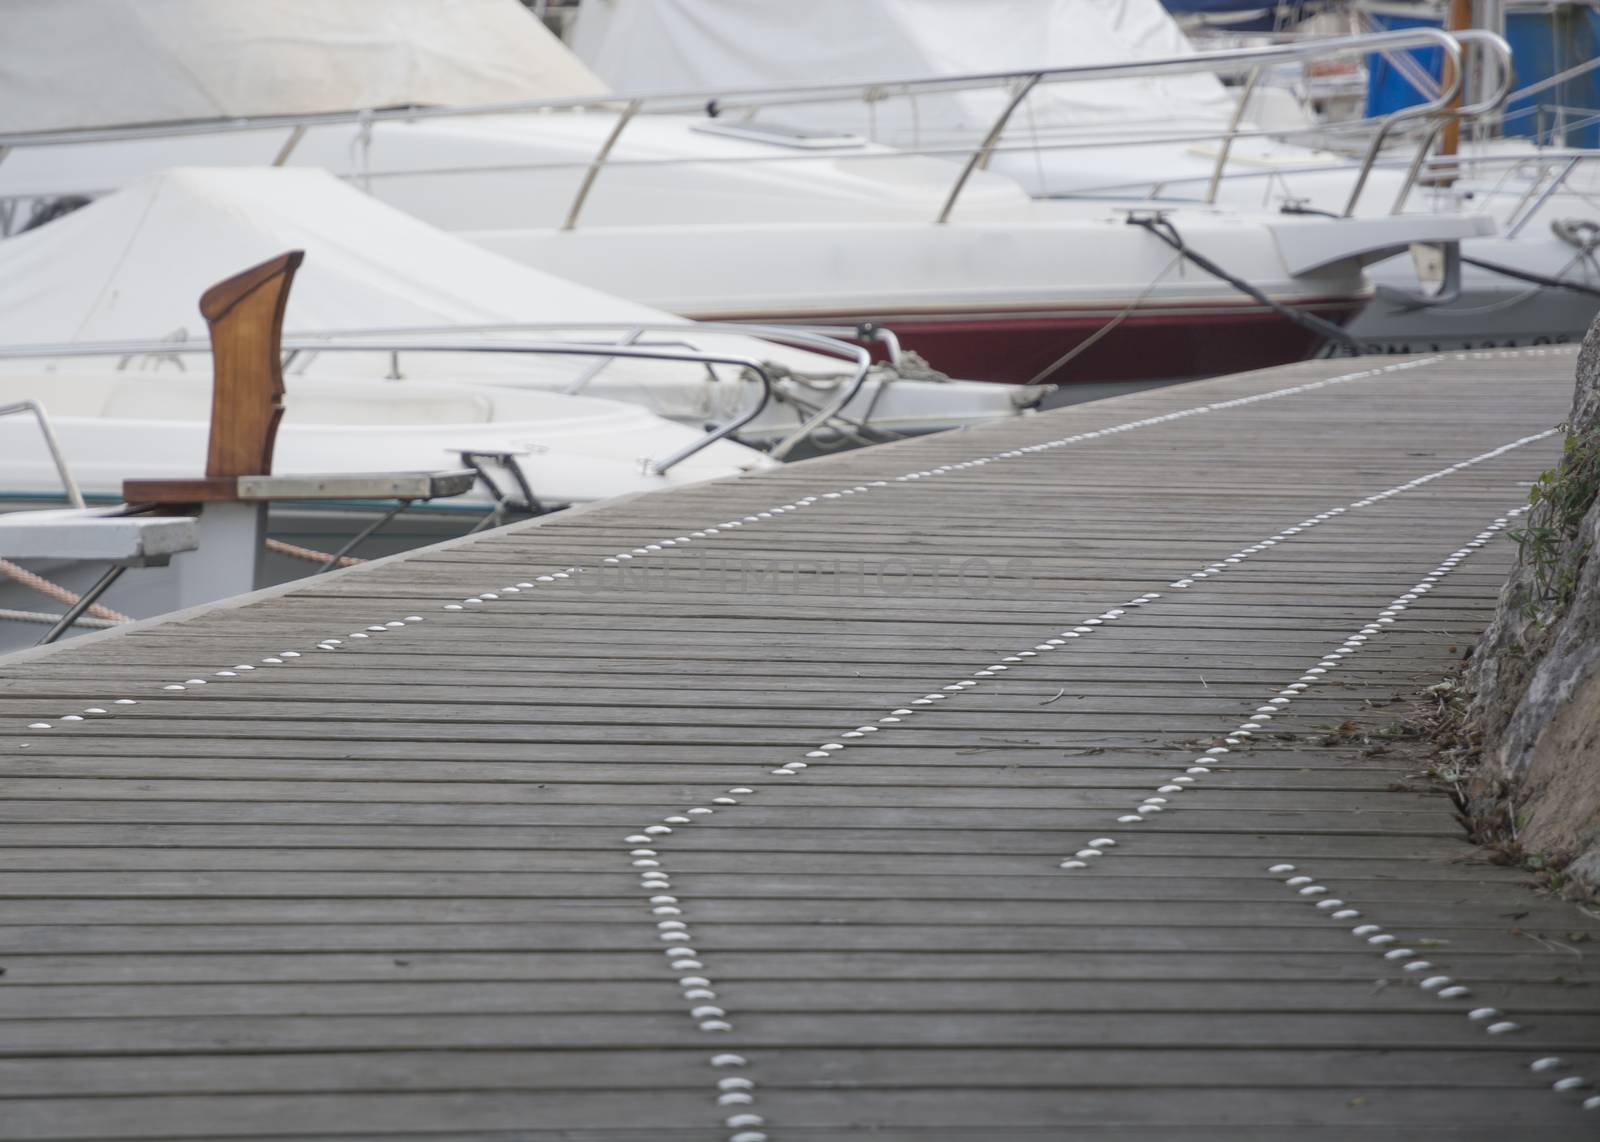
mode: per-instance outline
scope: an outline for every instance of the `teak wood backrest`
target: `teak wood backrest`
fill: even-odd
[[[283,384],[281,366],[282,325],[291,283],[305,254],[294,249],[213,285],[200,298],[200,310],[210,327],[213,367],[213,399],[206,476],[211,478],[270,474],[276,433],[283,414]]]

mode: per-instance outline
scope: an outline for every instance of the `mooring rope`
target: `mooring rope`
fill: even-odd
[[[0,559],[0,572],[23,586],[30,588],[68,607],[76,604],[81,599],[79,595],[9,560]],[[94,617],[118,624],[134,621],[127,616],[98,604],[92,604],[86,612]]]
[[[325,564],[332,558],[332,554],[270,538],[265,541],[265,545],[268,550],[293,558]],[[363,559],[347,556],[340,556],[338,562],[341,567],[355,566],[367,561]]]

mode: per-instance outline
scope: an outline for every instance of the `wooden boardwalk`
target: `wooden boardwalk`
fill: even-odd
[[[1386,361],[1322,362],[1152,392],[557,516],[177,621],[94,638],[0,667],[0,1136],[6,1139],[737,1140],[1543,1140],[1600,1135],[1600,945],[1595,918],[1525,890],[1521,873],[1471,859],[1448,802],[1383,742],[1401,696],[1442,675],[1480,631],[1515,548],[1506,537],[1532,478],[1557,455],[1574,355],[1550,350]]]

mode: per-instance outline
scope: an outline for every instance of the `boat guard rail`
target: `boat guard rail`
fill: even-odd
[[[660,475],[751,423],[775,395],[770,371],[762,361],[744,355],[633,344],[462,338],[462,334],[500,329],[535,330],[540,324],[499,326],[416,327],[409,338],[388,330],[301,334],[283,339],[282,347],[287,357],[306,352],[474,353],[592,357],[733,366],[748,370],[758,383],[756,398],[728,421],[665,456],[643,462],[647,474]],[[809,331],[779,327],[720,325],[715,330],[753,336],[767,335],[853,359],[855,368],[829,404],[778,445],[786,452],[815,426],[831,418],[860,392],[872,362],[868,350]],[[0,347],[0,360],[53,359],[71,357],[128,357],[210,353],[209,341],[126,341],[43,344]],[[702,328],[668,323],[557,323],[542,327],[566,331],[595,330],[668,330],[681,333]],[[441,332],[439,337],[414,336],[425,328]]]
[[[758,110],[795,104],[863,100],[875,102],[898,96],[992,88],[1008,89],[1010,96],[977,145],[949,149],[898,148],[899,154],[966,156],[934,220],[948,222],[972,174],[989,163],[1012,116],[1034,90],[1044,85],[1202,73],[1250,74],[1270,66],[1427,48],[1438,48],[1449,65],[1437,96],[1377,119],[1349,126],[1372,133],[1343,216],[1353,215],[1380,150],[1399,128],[1415,120],[1425,127],[1411,164],[1402,203],[1429,150],[1446,121],[1471,122],[1503,105],[1512,83],[1511,50],[1503,37],[1481,30],[1448,32],[1424,27],[1118,63],[816,84],[625,93],[462,106],[356,110],[318,114],[265,116],[138,126],[0,134],[0,162],[12,149],[281,129],[289,132],[272,165],[286,164],[308,128],[354,124],[359,138],[369,140],[375,124],[563,110],[604,109],[619,115],[585,168],[560,227],[575,229],[592,188],[607,165],[715,164],[716,158],[620,160],[611,157],[626,128],[639,114],[717,114],[733,109]],[[1475,49],[1481,64],[1496,75],[1479,100],[1457,106],[1466,74],[1464,49]],[[1283,132],[1244,131],[1242,113],[1226,131],[1184,135],[1183,141],[1223,139],[1219,170],[1236,139]],[[813,152],[800,155],[743,157],[736,163],[814,160]],[[476,168],[444,168],[383,174],[467,173]],[[517,169],[571,168],[573,163],[524,164]],[[371,171],[355,177],[370,185]]]
[[[61,481],[66,498],[72,507],[83,510],[86,506],[84,498],[61,449],[46,410],[40,402],[32,399],[0,404],[0,416],[30,414],[34,417],[44,442]]]

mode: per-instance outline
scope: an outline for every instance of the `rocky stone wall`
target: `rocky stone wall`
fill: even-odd
[[[1577,384],[1562,460],[1540,483],[1518,537],[1521,556],[1501,594],[1495,618],[1474,652],[1467,681],[1473,694],[1466,729],[1481,742],[1481,761],[1468,788],[1470,812],[1478,819],[1501,821],[1523,851],[1572,861],[1569,871],[1600,885],[1600,500],[1600,322],[1597,318],[1578,357]]]

